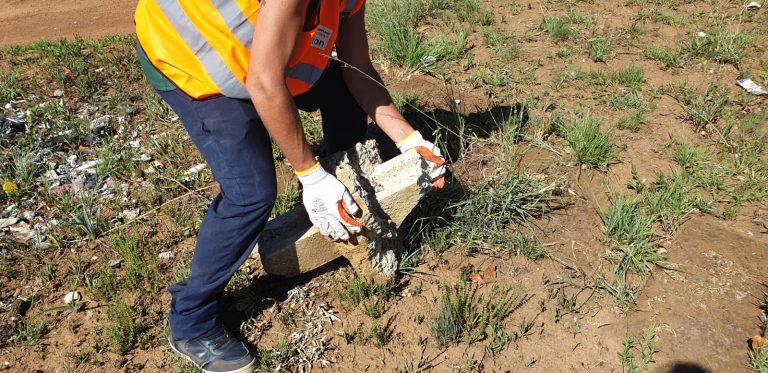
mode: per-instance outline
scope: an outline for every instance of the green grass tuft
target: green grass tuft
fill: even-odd
[[[696,129],[702,129],[717,122],[722,115],[725,107],[728,102],[728,88],[722,87],[711,83],[703,92],[699,92],[689,86],[684,86],[680,88],[680,93],[677,97],[678,103],[688,115],[688,119],[693,123]]]
[[[457,288],[444,288],[442,293],[441,302],[437,313],[432,319],[430,326],[430,331],[440,346],[446,346],[457,343],[463,339],[470,344],[486,337],[486,329],[492,325],[500,325],[513,311],[517,307],[521,294],[507,289],[502,290],[495,286],[488,299],[481,295],[477,294],[477,289],[461,283]]]
[[[613,35],[603,35],[601,36],[596,36],[587,40],[587,50],[590,57],[594,62],[606,62],[609,56],[611,49],[613,41]]]
[[[601,125],[600,120],[590,114],[579,118],[575,118],[568,122],[558,117],[553,119],[553,128],[565,138],[569,145],[575,152],[579,163],[601,171],[607,171],[610,164],[618,159],[612,150],[613,144],[609,134],[600,130]]]
[[[540,29],[544,31],[554,40],[558,42],[563,42],[569,39],[574,33],[574,31],[565,18],[557,18],[553,17],[545,16],[540,23]]]

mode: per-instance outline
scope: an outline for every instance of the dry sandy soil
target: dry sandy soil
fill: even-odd
[[[747,372],[748,338],[760,333],[760,308],[765,292],[768,234],[761,233],[761,223],[768,218],[768,210],[763,202],[742,206],[731,220],[693,212],[675,233],[660,238],[666,258],[661,267],[655,267],[631,309],[624,313],[605,292],[594,291],[596,275],[612,271],[606,256],[610,246],[597,209],[609,206],[608,190],[626,192],[633,164],[641,178],[652,180],[657,169],[669,173],[674,166],[670,148],[671,139],[684,137],[705,147],[717,141],[694,130],[673,97],[660,95],[647,115],[648,120],[638,132],[613,130],[622,160],[606,173],[580,169],[562,139],[551,141],[556,152],[532,146],[521,162],[526,171],[550,180],[559,179],[574,204],[533,222],[538,236],[553,257],[533,261],[520,256],[492,255],[465,256],[460,250],[426,254],[417,274],[407,277],[387,307],[381,322],[391,325],[391,340],[382,349],[348,336],[367,333],[372,323],[362,311],[339,300],[335,290],[352,272],[338,262],[310,276],[284,281],[264,276],[257,261],[250,262],[255,298],[290,302],[289,289],[302,286],[311,303],[293,307],[312,309],[319,304],[334,310],[340,321],[324,324],[323,335],[331,347],[324,353],[329,365],[316,364],[313,370],[333,372],[390,372],[421,358],[436,372],[494,371],[577,372],[622,372],[618,357],[626,336],[638,339],[644,327],[654,326],[658,348],[650,372]],[[88,355],[85,371],[188,371],[181,361],[170,354],[164,344],[162,319],[169,296],[161,291],[157,299],[136,299],[149,310],[141,316],[159,323],[149,327],[150,343],[121,356],[105,352],[96,357],[91,346],[101,309],[55,315],[52,330],[42,339],[43,353],[14,345],[0,350],[0,362],[11,361],[9,371],[57,371],[74,356]],[[445,284],[454,284],[465,272],[480,271],[495,266],[498,286],[523,289],[526,299],[509,318],[510,329],[525,321],[533,322],[531,329],[496,355],[490,356],[485,342],[439,348],[431,337],[429,324]],[[73,35],[88,37],[131,31],[134,1],[63,1],[5,1],[0,20],[0,45]],[[547,90],[559,108],[596,107],[595,111],[612,129],[621,114],[596,103],[597,98],[586,97],[578,81],[553,90],[547,86],[566,65],[552,55],[558,47],[537,28],[544,12],[538,1],[530,7],[520,6],[498,26],[516,35],[529,34],[517,66],[535,66],[534,84],[521,83],[520,95],[540,95]],[[729,87],[740,73],[733,66],[716,64],[680,69],[662,69],[658,63],[641,58],[639,46],[617,39],[614,56],[606,63],[593,63],[583,51],[574,51],[568,66],[584,70],[614,71],[631,63],[645,69],[644,93],[649,95],[671,82],[703,86],[710,80]],[[393,91],[421,93],[420,104],[443,106],[449,93],[443,81],[429,76],[408,76],[382,67]],[[298,326],[278,321],[280,308],[272,306],[260,312],[246,334],[253,347],[271,348],[287,337]],[[470,186],[499,167],[494,146],[478,146],[456,162],[453,172]],[[616,29],[634,21],[641,7],[613,7],[614,1],[576,2],[578,13],[599,15],[600,22]],[[488,106],[489,94],[473,87],[466,71],[458,75],[450,93],[459,95],[469,114]],[[642,42],[670,47],[691,33],[676,26],[650,22]],[[574,299],[583,307],[556,320],[553,315],[563,298],[552,294],[553,286]],[[688,2],[679,6],[679,14],[718,12],[702,2]],[[53,295],[40,290],[36,307],[43,309],[60,305],[60,290]],[[747,102],[743,112],[765,110],[765,100],[750,101],[733,88],[731,98]],[[189,257],[194,239],[188,238],[172,248],[178,258]],[[479,36],[472,37],[478,60],[490,58]],[[497,14],[507,14],[509,7],[491,4]],[[80,254],[60,253],[61,257],[91,256],[87,251]],[[14,286],[44,287],[32,281]],[[491,285],[484,285],[479,292],[489,294]],[[228,324],[236,326],[243,319],[232,319]]]
[[[81,0],[65,1],[43,0],[3,0],[0,4],[0,45],[18,44],[43,39],[69,38],[74,36],[89,37],[98,37],[118,33],[132,32],[133,28],[133,14],[137,0],[117,0],[113,1],[99,0]]]

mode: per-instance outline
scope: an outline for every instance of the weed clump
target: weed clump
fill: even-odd
[[[587,48],[590,58],[595,62],[605,62],[609,56],[611,48],[613,41],[613,37],[610,35],[605,35],[601,36],[596,36],[587,40]]]
[[[132,307],[122,302],[118,302],[108,307],[107,316],[111,324],[106,328],[107,346],[115,353],[122,355],[134,348],[139,341],[141,334],[141,326],[138,320],[138,312]]]
[[[614,264],[612,283],[604,282],[600,285],[615,298],[616,303],[624,307],[634,302],[637,287],[634,283],[633,278],[638,276],[642,282],[646,277],[652,265],[662,260],[655,242],[655,234],[652,227],[653,220],[648,215],[645,210],[640,207],[638,198],[619,197],[613,200],[608,212],[601,215],[604,225],[604,232],[612,241],[612,252],[607,256]]]
[[[540,29],[544,31],[554,40],[558,42],[563,42],[569,39],[573,35],[574,31],[567,20],[568,19],[562,18],[557,18],[553,17],[545,16],[540,23]]]
[[[551,121],[552,128],[558,133],[563,136],[574,151],[580,164],[602,171],[607,171],[610,164],[614,162],[617,158],[612,149],[613,145],[609,134],[600,130],[601,123],[598,119],[591,115],[585,115],[584,117],[576,118],[567,122],[560,117],[553,117]]]
[[[618,354],[623,371],[628,372],[641,372],[648,371],[650,364],[655,362],[654,356],[659,350],[655,342],[656,335],[655,332],[655,326],[651,325],[643,329],[642,339],[636,342],[631,336],[627,336],[623,342],[623,350]]]
[[[457,15],[460,20],[472,18],[479,9],[474,1],[452,2],[447,2],[436,0],[397,0],[370,4],[369,15],[369,26],[377,38],[374,48],[387,59],[409,69],[428,69],[432,65],[441,60],[455,60],[461,56],[465,50],[469,32],[465,30],[458,33],[457,37],[453,40],[440,36],[427,39],[417,30],[418,23],[426,17],[439,11],[448,10]]]
[[[38,320],[34,321],[30,320],[23,320],[15,326],[13,333],[7,342],[31,345],[35,343],[46,334],[47,328],[43,320]]]
[[[659,47],[651,47],[643,50],[641,54],[644,58],[659,62],[662,64],[665,69],[682,67],[685,61],[685,60],[680,51],[676,49],[671,49]]]
[[[484,296],[476,294],[478,289],[462,284],[455,288],[444,288],[442,293],[441,302],[437,313],[432,319],[430,330],[439,345],[444,347],[458,342],[464,339],[468,344],[481,340],[487,336],[486,329],[492,326],[499,326],[514,310],[519,305],[520,293],[509,289],[502,290],[495,286],[487,300]]]
[[[113,245],[114,250],[124,258],[122,282],[127,285],[129,289],[139,289],[143,286],[147,286],[153,293],[159,290],[161,277],[156,257],[140,247],[140,239],[138,231],[131,234],[121,234],[114,240]]]
[[[483,180],[479,185],[476,191],[466,199],[451,206],[455,220],[450,230],[456,238],[466,245],[469,251],[473,251],[487,249],[491,246],[506,247],[523,243],[518,233],[508,230],[509,224],[525,224],[531,218],[540,216],[558,207],[554,198],[549,195],[550,191],[554,189],[555,185],[542,185],[521,175],[514,170],[508,169]],[[536,257],[543,256],[540,249],[529,251]],[[520,248],[521,253],[526,253],[530,250]]]
[[[718,28],[709,33],[706,37],[693,36],[687,41],[682,44],[681,49],[683,52],[691,56],[709,58],[721,63],[733,64],[738,66],[749,49],[750,39],[748,35],[743,32],[732,32],[726,29]]]
[[[687,114],[689,119],[694,125],[696,129],[702,129],[717,122],[722,115],[725,107],[728,101],[728,89],[711,84],[702,93],[698,92],[690,87],[686,86],[680,88],[680,93],[677,98],[678,103]]]

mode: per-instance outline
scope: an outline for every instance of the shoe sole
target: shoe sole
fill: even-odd
[[[236,370],[226,371],[210,371],[204,369],[195,362],[189,357],[176,349],[171,341],[169,335],[168,339],[169,345],[173,351],[190,362],[194,365],[204,373],[253,373],[256,368],[256,359],[253,357],[250,363],[244,367],[240,368]]]

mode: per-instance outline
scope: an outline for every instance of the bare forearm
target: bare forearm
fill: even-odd
[[[293,167],[299,171],[307,169],[315,163],[315,158],[305,139],[303,129],[293,100],[287,89],[279,89],[275,91],[263,90],[257,90],[251,93],[252,100],[267,131]]]
[[[387,135],[391,139],[396,142],[413,132],[413,128],[405,119],[394,104],[387,90],[383,87],[381,79],[379,75],[371,64],[361,69],[365,74],[352,68],[345,68],[343,74],[345,82],[353,96],[361,107],[378,125]]]

